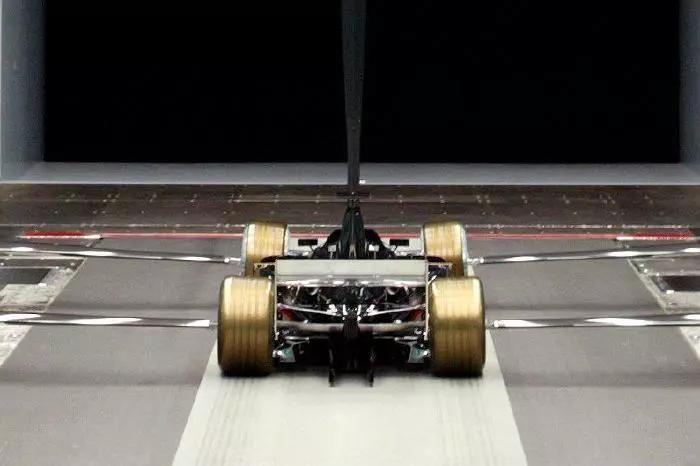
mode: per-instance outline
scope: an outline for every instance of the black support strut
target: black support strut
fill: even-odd
[[[363,88],[365,53],[366,7],[366,0],[342,0],[342,26],[343,60],[345,91],[345,108],[348,162],[348,193],[351,197],[355,197],[359,191],[360,179],[360,152]]]

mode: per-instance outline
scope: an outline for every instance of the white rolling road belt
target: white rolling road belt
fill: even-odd
[[[337,387],[329,388],[325,371],[278,373],[265,378],[222,378],[217,363],[216,348],[212,353],[173,463],[177,466],[208,465],[336,465],[378,464],[427,465],[525,465],[526,461],[491,338],[487,334],[487,362],[482,379],[440,379],[423,372],[378,374],[374,388],[366,386],[363,375],[348,374],[340,377]]]
[[[222,378],[219,371],[215,344],[173,462],[177,466],[210,465],[355,465],[359,464],[446,465],[526,465],[526,460],[491,337],[487,332],[486,347],[486,365],[481,379],[458,379],[436,378],[425,372],[411,373],[378,370],[374,388],[367,387],[362,374],[341,374],[337,386],[329,388],[326,371],[313,369],[295,372],[279,372],[264,378]]]

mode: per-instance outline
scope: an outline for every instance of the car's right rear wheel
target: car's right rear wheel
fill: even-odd
[[[452,264],[451,272],[450,276],[464,276],[467,271],[466,261],[467,256],[466,233],[462,224],[458,222],[442,222],[438,223],[428,223],[423,226],[423,230],[424,252],[426,256],[431,256],[438,257]]]
[[[481,281],[475,277],[460,277],[435,279],[429,286],[428,317],[431,367],[433,374],[441,376],[481,376],[485,361],[485,324],[483,291]]]

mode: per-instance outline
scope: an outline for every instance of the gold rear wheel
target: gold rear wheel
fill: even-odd
[[[464,276],[466,273],[466,267],[465,263],[467,258],[466,235],[463,225],[458,222],[442,222],[440,223],[428,223],[423,226],[423,230],[424,252],[426,256],[432,256],[439,257],[448,262],[452,263],[452,276]]]
[[[225,278],[221,286],[218,319],[218,335],[217,348],[219,365],[224,375],[264,375],[270,373],[273,367],[272,349],[273,341],[274,297],[272,282],[268,279],[257,277],[230,277]]]
[[[256,275],[255,264],[267,257],[278,256],[284,255],[285,247],[285,241],[287,233],[287,226],[284,224],[255,222],[247,225],[244,231],[241,258],[241,267],[243,268],[245,276],[252,276]]]
[[[428,308],[429,338],[431,345],[431,366],[433,374],[443,376],[481,376],[485,360],[485,328],[483,291],[481,281],[474,277],[437,279],[430,284]]]

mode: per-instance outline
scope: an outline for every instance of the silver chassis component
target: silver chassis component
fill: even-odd
[[[287,309],[296,312],[310,313],[331,316],[338,316],[338,312],[330,310],[326,311],[307,307],[282,304],[278,304],[277,309]],[[423,309],[426,307],[423,303],[419,305],[389,309],[378,311],[368,310],[361,315],[369,317],[378,315],[400,313]]]
[[[390,287],[427,287],[429,264],[426,260],[384,260],[380,261],[368,260],[292,260],[278,259],[275,264],[275,291],[281,287],[362,287],[367,286]],[[272,355],[281,363],[295,363],[293,346],[307,342],[312,339],[327,339],[329,335],[342,333],[344,326],[343,322],[333,323],[312,323],[304,321],[279,320],[275,314],[274,327],[277,343]],[[427,334],[427,320],[389,323],[364,323],[360,320],[358,325],[360,334],[369,334],[376,338],[394,339],[398,343],[406,343],[403,339],[411,339],[409,362],[422,362],[427,353],[423,353],[413,346]],[[276,309],[286,308],[292,311],[319,314],[342,318],[342,311],[311,309],[276,302]],[[419,305],[377,311],[367,310],[360,318],[383,314],[400,313],[427,307],[427,302]],[[342,303],[335,303],[340,310]]]
[[[368,277],[364,278],[323,278],[301,279],[288,279],[281,281],[277,281],[277,286],[309,287],[313,288],[318,287],[346,287],[350,286],[355,287],[367,286],[388,287],[400,288],[403,287],[414,287],[425,286],[425,281],[420,280],[381,278]]]
[[[425,304],[420,304],[418,305],[410,306],[398,308],[388,309],[383,310],[379,311],[368,310],[364,315],[370,317],[379,315],[397,313],[401,313],[425,309],[427,305]]]
[[[375,324],[361,323],[359,325],[360,333],[371,334],[375,336],[400,336],[413,333],[422,333],[425,325],[424,321],[413,321],[409,322]],[[296,336],[300,335],[313,337],[314,336],[321,336],[336,333],[341,333],[343,329],[343,323],[310,323],[295,321],[277,321],[277,328],[281,330],[294,330],[297,332]]]
[[[427,263],[423,260],[338,260],[310,259],[301,261],[280,259],[275,262],[275,279],[276,287],[288,285],[293,286],[311,287],[322,286],[388,286],[392,287],[411,286],[426,286]]]
[[[317,314],[329,316],[337,316],[337,312],[331,311],[325,311],[317,309],[302,307],[304,306],[297,306],[281,304],[277,304],[277,309],[288,309],[295,312],[300,312]]]

